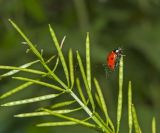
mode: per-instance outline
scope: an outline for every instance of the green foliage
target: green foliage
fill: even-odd
[[[58,94],[53,94],[45,95],[33,98],[26,99],[17,101],[13,101],[8,103],[6,103],[0,106],[12,106],[24,104],[30,103],[37,102],[45,100],[52,99],[62,94],[62,93]]]
[[[152,123],[152,133],[156,133],[156,121],[154,117],[153,116]]]
[[[135,131],[135,133],[142,133],[141,129],[140,128],[137,116],[136,111],[134,105],[132,105],[132,112],[133,120]]]
[[[86,43],[86,71],[81,57],[78,50],[76,52],[77,56],[77,60],[80,70],[80,75],[76,74],[74,70],[73,53],[72,49],[69,50],[68,56],[69,62],[67,67],[67,61],[62,51],[62,45],[64,42],[63,38],[61,45],[59,43],[54,31],[50,24],[49,27],[50,33],[58,54],[57,60],[55,62],[55,66],[52,68],[47,64],[53,61],[52,59],[56,56],[52,56],[49,60],[45,61],[45,59],[42,54],[21,30],[12,20],[9,20],[12,25],[24,39],[31,50],[35,55],[39,59],[33,62],[27,63],[19,67],[9,66],[0,66],[0,69],[6,69],[10,71],[0,76],[2,78],[15,75],[19,72],[31,73],[39,77],[38,78],[16,77],[11,77],[14,79],[25,82],[21,85],[1,95],[0,99],[10,97],[14,94],[34,84],[35,85],[37,84],[45,87],[50,88],[57,93],[53,93],[32,98],[21,100],[13,101],[0,105],[3,106],[12,106],[31,103],[36,102],[40,102],[46,100],[58,98],[62,95],[67,94],[71,96],[72,100],[68,99],[67,101],[63,102],[57,102],[56,104],[47,106],[47,107],[42,106],[38,108],[33,112],[24,113],[15,115],[15,117],[19,117],[24,118],[24,117],[45,116],[51,116],[61,118],[68,121],[63,121],[59,122],[54,121],[44,122],[37,124],[38,127],[59,126],[66,126],[78,124],[87,127],[91,128],[100,132],[109,133],[120,133],[120,128],[122,113],[123,105],[122,107],[123,101],[123,56],[121,57],[119,67],[119,91],[118,95],[117,116],[117,128],[115,131],[115,127],[109,115],[104,96],[103,92],[97,79],[95,77],[93,80],[96,91],[93,91],[91,72],[90,45],[89,34],[87,32]],[[132,102],[132,93],[131,82],[129,82],[128,91],[128,117],[129,133],[133,132],[132,131],[132,122],[135,128],[134,128],[136,133],[140,133],[142,132],[139,124],[135,108]],[[55,72],[61,61],[61,63],[66,80],[66,82],[62,81],[63,78],[59,77]],[[87,115],[83,118],[75,118],[69,113],[74,113],[83,110]],[[35,63],[43,66],[44,70],[29,69],[29,67],[35,64]],[[155,118],[153,118],[152,125],[152,132],[156,133],[156,125]],[[72,109],[68,106],[74,103],[76,103],[76,108]],[[101,110],[99,114],[96,104],[96,100]],[[45,79],[49,79],[53,82],[41,81]],[[80,82],[80,78],[83,78],[82,82]],[[81,89],[83,84],[85,89]],[[55,110],[57,108],[61,108],[63,109]],[[104,118],[102,115],[105,115],[105,120]]]
[[[132,117],[132,94],[131,81],[129,81],[128,90],[128,119],[129,133],[133,132],[132,131],[132,127],[133,123],[132,120],[133,122]]]
[[[67,80],[68,86],[70,86],[69,78],[69,74],[65,59],[64,60],[64,56],[62,52],[59,44],[56,36],[52,28],[51,29],[51,25],[49,25],[49,28],[53,41],[58,52],[58,55],[61,61],[65,75]]]
[[[122,104],[123,100],[122,102],[123,98],[122,92],[123,84],[123,55],[120,59],[119,70],[119,91],[118,100],[117,115],[117,131],[116,132],[118,133],[119,131],[121,118],[122,112]]]

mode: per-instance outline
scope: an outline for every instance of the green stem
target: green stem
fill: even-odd
[[[91,118],[101,129],[102,131],[108,133],[112,133],[112,132],[109,128],[104,126],[99,120],[90,110],[80,99],[76,96],[74,92],[70,91],[71,96],[76,100],[85,111]]]
[[[62,82],[64,81],[62,81],[58,78],[59,77],[55,75],[52,71],[43,60],[42,62],[41,62],[44,67],[55,80],[60,84],[67,90],[68,88],[66,84],[64,83]]]
[[[109,128],[104,126],[94,114],[93,116],[93,114],[87,106],[75,95],[75,93],[70,90],[65,83],[62,82],[51,70],[46,64],[45,62],[41,61],[41,62],[44,67],[55,80],[62,85],[65,89],[69,91],[71,95],[79,104],[85,111],[92,119],[102,130],[103,132],[110,133],[112,132]]]

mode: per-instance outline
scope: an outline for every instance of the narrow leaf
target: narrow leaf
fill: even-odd
[[[56,62],[51,72],[53,72],[54,73],[59,63],[59,57],[57,57],[56,60]],[[46,64],[50,62],[50,61],[56,57],[56,55],[53,56],[46,61]],[[49,72],[50,72],[50,71],[49,70]],[[54,76],[55,78],[55,75]]]
[[[109,118],[107,108],[103,95],[102,91],[98,82],[95,77],[94,80],[95,87],[97,91],[99,97],[100,103],[103,105],[101,105],[106,118],[106,120],[107,122]]]
[[[117,131],[116,132],[118,133],[119,131],[121,118],[122,112],[122,107],[123,97],[122,93],[123,85],[123,55],[120,59],[119,70],[119,90],[118,99],[117,114]]]
[[[58,127],[56,126],[63,126],[74,125],[78,123],[70,121],[66,121],[64,122],[50,122],[37,124],[38,127],[43,127],[54,126]]]
[[[132,103],[132,113],[134,125],[135,131],[135,133],[142,133],[142,132],[139,125],[136,112],[134,105]]]
[[[71,48],[69,51],[69,62],[70,76],[71,84],[71,88],[73,88],[74,84],[74,71],[73,58],[73,53]]]
[[[49,113],[42,111],[38,112],[33,112],[25,113],[14,115],[14,117],[22,118],[26,117],[30,117],[41,116],[46,116],[51,115]],[[58,113],[57,111],[56,113]]]
[[[9,20],[9,21],[12,25],[18,32],[23,38],[27,43],[25,44],[28,44],[30,48],[37,57],[42,61],[43,61],[43,59],[40,53],[32,43],[27,37],[15,23],[10,19]]]
[[[78,124],[78,123],[71,121],[64,121],[62,122],[48,122],[37,124],[38,127],[51,126],[65,126]],[[88,121],[86,120],[91,119],[89,118],[91,117],[87,118],[84,120],[82,121]]]
[[[40,112],[35,112],[25,113],[14,115],[14,117],[22,117],[20,118],[25,117],[29,117],[42,116],[46,116],[51,115],[51,114],[45,111],[38,111]],[[66,114],[78,111],[82,108],[76,108],[75,109],[71,109],[59,110],[55,110],[51,112],[53,113],[62,114]]]
[[[12,25],[24,39],[26,42],[26,44],[28,44],[30,48],[36,56],[40,59],[41,63],[44,67],[54,79],[60,83],[64,88],[67,88],[67,86],[54,74],[46,64],[42,56],[41,55],[41,54],[32,43],[20,29],[10,18],[9,21]],[[56,46],[59,47],[57,44],[58,44],[58,42],[56,39]],[[64,61],[62,61],[62,62],[64,66]],[[62,54],[61,50],[59,53],[61,52],[61,54]],[[60,57],[62,58],[61,55]]]
[[[55,71],[59,63],[59,57],[57,57],[56,62],[53,68],[52,72],[56,72]]]
[[[0,76],[1,77],[5,77],[13,75],[19,72],[21,70],[12,70]],[[30,62],[18,67],[19,68],[26,68],[40,61],[38,60]]]
[[[131,81],[129,81],[128,92],[128,121],[129,129],[129,133],[132,133],[132,124],[133,126],[132,121],[132,87],[131,89],[132,85],[131,87]]]
[[[94,82],[98,95],[102,108],[103,111],[105,115],[107,124],[108,124],[108,122],[114,131],[114,127],[112,122],[108,114],[107,108],[104,98],[102,91],[102,89],[101,89],[99,84],[97,80],[95,79],[97,78],[94,78]]]
[[[54,55],[50,57],[46,62],[46,64],[50,63],[56,56],[57,55]]]
[[[60,94],[51,94],[37,97],[27,99],[16,101],[11,102],[1,105],[2,106],[12,106],[24,104],[36,102],[42,101],[54,98],[62,94],[63,93],[58,93]]]
[[[53,41],[58,52],[59,57],[61,61],[64,71],[68,84],[69,87],[69,74],[65,59],[64,60],[64,56],[61,49],[56,36],[54,31],[51,26],[50,24],[49,27],[49,28]]]
[[[105,126],[108,126],[106,124],[97,112],[94,112],[94,114],[98,119],[101,123],[102,124]]]
[[[100,101],[100,99],[97,93],[95,93],[95,98],[101,110],[103,111],[102,104]]]
[[[86,122],[83,121],[75,118],[70,117],[60,114],[54,113],[50,110],[46,109],[43,110],[45,111],[51,114],[51,115],[59,117],[67,120],[72,121],[85,126],[92,128],[96,128],[97,127],[93,124]]]
[[[10,96],[18,92],[19,91],[20,91],[32,85],[34,83],[32,82],[27,82],[23,84],[7,92],[0,96],[0,99],[2,99]]]
[[[152,122],[152,133],[156,133],[156,122],[155,117],[153,117]]]
[[[57,103],[51,106],[52,110],[53,109],[66,106],[70,105],[76,102],[74,99],[74,101],[72,100],[73,101],[68,101]]]
[[[78,91],[78,92],[82,100],[85,105],[87,104],[87,102],[85,98],[81,87],[79,78],[76,79],[76,83]]]
[[[89,36],[89,32],[87,32],[86,43],[86,72],[88,85],[91,90],[91,67],[90,54],[90,43]]]
[[[56,69],[59,63],[59,55],[56,60],[56,62],[54,66],[52,71],[54,72]],[[66,36],[64,36],[61,42],[60,48],[62,49],[64,41],[65,41]]]
[[[92,106],[93,112],[95,110],[95,106],[94,102],[91,91],[89,87],[85,73],[84,69],[81,58],[77,50],[77,58],[80,69],[84,83],[88,96]]]
[[[2,69],[13,70],[11,71],[6,73],[0,76],[1,77],[11,76],[12,75],[20,71],[22,71],[36,74],[41,75],[46,75],[46,73],[38,70],[31,69],[20,67],[10,66],[6,66],[0,65],[0,69]]]
[[[44,82],[41,81],[28,78],[20,77],[13,77],[13,79],[22,80],[23,81],[27,81],[37,84],[48,87],[54,89],[61,91],[63,91],[65,90],[57,86]]]

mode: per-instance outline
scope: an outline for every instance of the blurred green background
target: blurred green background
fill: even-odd
[[[18,66],[22,64],[26,63],[35,59],[31,53],[26,54],[26,46],[22,44],[23,40],[8,22],[8,18],[10,18],[16,22],[36,45],[39,48],[43,48],[46,57],[50,57],[55,52],[49,32],[48,27],[49,22],[55,30],[60,41],[65,34],[67,37],[63,49],[64,53],[67,54],[68,48],[72,47],[75,51],[78,49],[83,57],[85,56],[85,42],[86,32],[90,31],[92,68],[92,74],[98,78],[104,90],[103,90],[111,118],[116,122],[116,112],[117,100],[118,82],[117,78],[118,72],[111,73],[106,79],[105,71],[103,65],[106,61],[106,56],[109,51],[120,46],[124,49],[124,53],[126,56],[124,58],[124,98],[122,124],[120,129],[122,133],[128,133],[127,116],[127,91],[128,81],[131,80],[133,87],[133,101],[136,107],[141,127],[144,133],[150,133],[152,116],[155,116],[157,120],[157,128],[160,133],[160,59],[160,0],[94,0],[0,0],[0,65],[14,65]],[[78,133],[82,132],[87,133],[96,133],[93,130],[79,126],[48,128],[38,128],[34,126],[37,122],[41,122],[46,118],[27,118],[23,119],[15,118],[12,115],[24,112],[31,111],[35,108],[35,103],[31,106],[19,106],[7,108],[1,107],[0,112],[0,133],[44,133],[42,132],[53,133]],[[40,92],[32,88],[17,94],[11,98],[9,98],[0,102],[1,104],[7,101],[29,97],[33,97],[37,92],[42,94],[43,88]],[[14,88],[17,84],[17,82],[7,79],[0,81],[0,93],[6,92],[8,90]],[[76,114],[78,116],[84,114]],[[54,116],[52,120],[56,120]]]

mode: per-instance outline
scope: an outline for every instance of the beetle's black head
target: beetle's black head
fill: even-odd
[[[114,49],[114,52],[118,55],[122,55],[123,52],[122,48],[118,47],[117,49]]]

